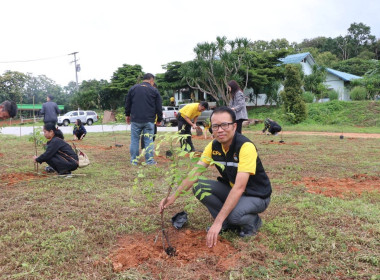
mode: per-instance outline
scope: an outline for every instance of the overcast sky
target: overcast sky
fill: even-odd
[[[2,0],[0,4],[1,9],[0,24],[1,28],[0,63],[0,75],[9,70],[30,73],[35,76],[43,74],[63,86],[75,80],[75,69],[71,53],[76,52],[82,70],[78,74],[79,80],[102,79],[110,80],[113,73],[124,64],[141,64],[144,72],[163,73],[161,65],[174,61],[184,62],[194,58],[193,50],[197,43],[215,41],[217,36],[225,36],[229,39],[245,37],[252,41],[284,38],[291,42],[300,42],[306,38],[314,38],[318,36],[335,37],[346,34],[351,22],[362,22],[371,27],[371,33],[380,39],[380,1],[376,0],[265,0],[261,1],[249,0],[191,0],[186,1],[178,0],[99,0]]]

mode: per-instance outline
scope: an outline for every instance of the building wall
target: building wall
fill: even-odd
[[[344,86],[344,81],[338,77],[329,73],[328,73],[324,84],[330,89],[332,89],[336,91],[339,95],[339,100],[343,100],[345,101],[350,100],[349,97],[348,91]]]
[[[307,62],[303,62],[299,63],[301,64],[303,71],[305,75],[309,75],[312,74],[312,66]]]

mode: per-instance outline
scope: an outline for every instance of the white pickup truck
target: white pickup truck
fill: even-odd
[[[177,116],[178,111],[178,107],[170,106],[164,106],[162,107],[163,117],[163,124],[164,126],[172,124],[176,124],[177,122],[176,116]]]

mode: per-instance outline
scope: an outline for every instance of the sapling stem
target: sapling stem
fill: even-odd
[[[161,213],[161,227],[163,238],[162,236],[163,247],[164,251],[169,255],[174,255],[175,251],[172,247],[169,240],[169,237],[166,231],[165,232],[164,219],[164,208]],[[172,185],[174,182],[174,177],[172,177],[172,184],[169,185],[167,194],[164,201],[164,205],[165,205],[170,194],[172,190]],[[168,248],[165,248],[165,239],[168,245]]]

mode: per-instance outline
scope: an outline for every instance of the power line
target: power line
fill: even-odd
[[[45,60],[49,60],[58,58],[63,57],[68,55],[66,54],[67,55],[62,55],[51,57],[41,58],[37,59],[23,60],[7,61],[0,61],[0,64],[15,63],[19,63],[32,62]]]

